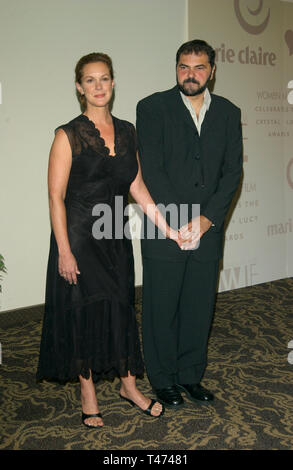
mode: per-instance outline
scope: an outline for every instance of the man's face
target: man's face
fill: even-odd
[[[203,93],[207,87],[209,81],[213,78],[215,67],[211,68],[207,53],[193,54],[181,54],[176,68],[177,78],[177,84],[180,90],[187,96],[195,96]]]

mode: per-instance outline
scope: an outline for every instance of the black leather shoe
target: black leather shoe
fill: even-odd
[[[203,387],[199,384],[177,384],[177,386],[178,390],[183,391],[184,391],[189,398],[191,400],[195,402],[208,404],[212,401],[214,400],[214,395],[209,391]]]
[[[184,401],[179,391],[175,385],[161,389],[153,389],[159,401],[169,408],[179,408],[183,406],[184,402]]]

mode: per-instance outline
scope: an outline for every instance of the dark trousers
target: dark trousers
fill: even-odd
[[[192,255],[184,262],[174,262],[143,258],[143,300],[142,323],[143,347],[146,369],[151,385],[156,388],[164,388],[177,383],[185,384],[190,383],[199,383],[205,370],[207,359],[207,345],[210,328],[213,316],[219,264],[218,260],[204,263],[196,262]]]

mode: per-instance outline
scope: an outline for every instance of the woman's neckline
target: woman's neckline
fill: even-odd
[[[96,131],[99,138],[103,143],[103,145],[106,150],[108,155],[107,156],[111,158],[115,158],[117,157],[116,138],[117,134],[116,130],[116,126],[115,117],[111,114],[109,115],[111,115],[114,131],[114,150],[115,154],[114,155],[110,154],[110,150],[108,146],[106,145],[105,141],[101,135],[100,132],[99,128],[97,128],[94,122],[86,115],[82,113],[80,116],[85,117],[88,122],[94,129]]]

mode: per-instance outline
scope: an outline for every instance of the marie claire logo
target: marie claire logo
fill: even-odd
[[[237,19],[244,30],[250,34],[258,35],[262,33],[266,28],[269,22],[270,16],[270,8],[264,8],[264,0],[255,0],[256,7],[251,8],[252,0],[234,0],[234,7]]]
[[[269,237],[272,236],[285,234],[292,233],[293,231],[293,222],[291,218],[289,218],[288,221],[281,223],[271,224],[267,226],[267,234]]]
[[[236,16],[243,29],[250,34],[257,35],[261,34],[267,28],[270,18],[270,9],[264,4],[264,0],[234,0],[234,7]],[[267,65],[274,66],[276,65],[277,56],[273,51],[266,51],[260,46],[256,48],[251,46],[247,46],[238,51],[232,48],[227,47],[224,42],[219,48],[216,48],[216,61],[231,63],[237,61],[241,64],[245,64],[267,66]],[[287,43],[290,50],[293,49],[293,31],[288,30],[285,37]]]

